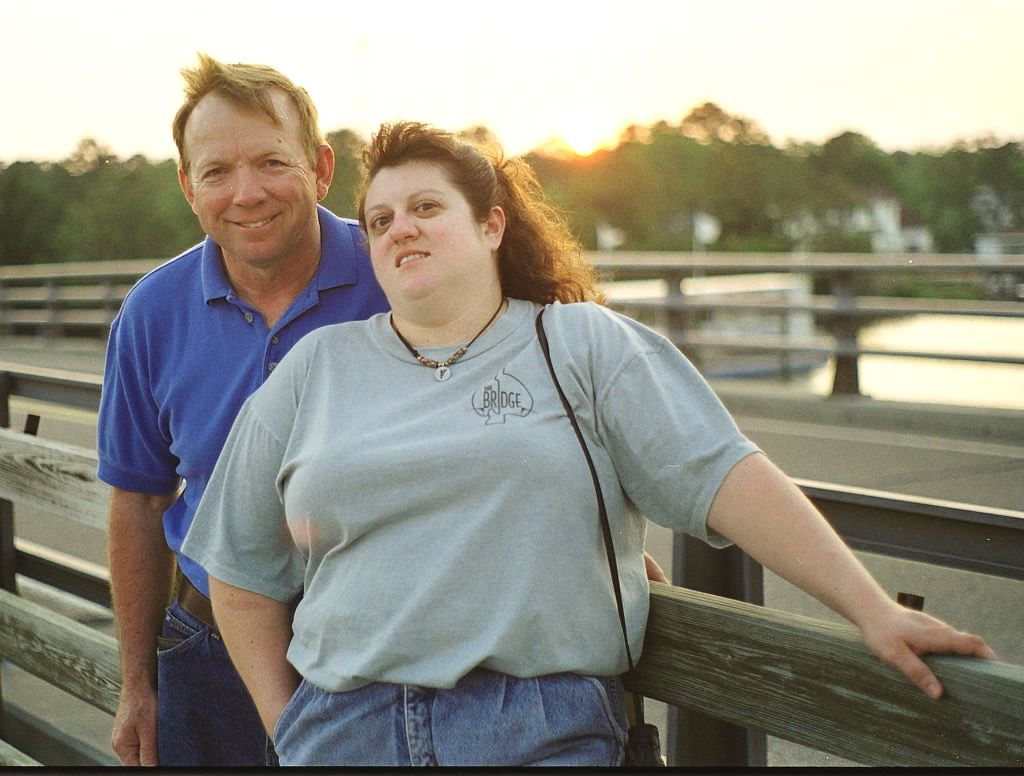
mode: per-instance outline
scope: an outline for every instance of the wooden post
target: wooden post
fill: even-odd
[[[7,499],[0,499],[0,589],[6,590],[17,593],[16,579],[16,554],[14,544],[14,524],[13,503]],[[9,375],[4,371],[0,376],[0,427],[7,428],[10,424],[9,397]]]
[[[8,499],[0,499],[0,588],[17,593],[15,571],[16,558],[13,540],[13,505]],[[9,378],[7,372],[0,372],[0,427],[9,427]],[[6,717],[3,700],[2,678],[0,678],[0,741],[6,736]]]
[[[856,395],[860,393],[859,385],[858,356],[856,352],[858,346],[857,339],[859,324],[855,318],[843,312],[853,311],[856,306],[855,274],[850,271],[837,271],[831,274],[831,284],[835,307],[838,313],[832,325],[833,332],[836,342],[835,366],[832,395]]]
[[[61,305],[61,286],[58,280],[50,279],[46,281],[47,295],[47,321],[44,325],[44,339],[48,341],[54,338],[62,337],[64,333]]]
[[[693,709],[670,706],[666,746],[670,764],[679,767],[740,766],[765,766],[767,762],[767,741],[763,733],[714,718]],[[724,549],[715,549],[696,539],[676,532],[673,542],[673,585],[763,606],[763,568],[735,546]]]
[[[686,299],[681,284],[686,273],[681,271],[667,271],[664,276],[666,284],[666,309],[665,329],[671,341],[681,348],[681,344],[685,339],[689,321],[689,315],[685,309]]]
[[[13,334],[13,329],[7,325],[7,320],[9,318],[7,301],[8,293],[8,283],[0,281],[0,335]]]

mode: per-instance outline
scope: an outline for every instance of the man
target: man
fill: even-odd
[[[259,65],[225,65],[201,54],[197,68],[183,70],[186,98],[173,123],[181,189],[207,235],[204,242],[150,273],[130,292],[111,330],[98,428],[99,477],[112,486],[109,522],[109,561],[122,664],[122,691],[112,736],[113,749],[126,765],[265,765],[268,740],[253,705],[228,658],[211,618],[206,571],[177,553],[229,429],[240,406],[302,335],[322,325],[367,317],[388,307],[373,275],[356,223],[340,220],[316,204],[326,195],[334,170],[334,158],[317,125],[317,112],[307,93],[275,70]],[[180,567],[179,590],[169,608],[176,566]]]

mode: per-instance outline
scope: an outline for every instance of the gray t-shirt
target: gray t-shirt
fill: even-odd
[[[478,665],[520,677],[565,672],[612,676],[627,668],[590,473],[547,369],[533,326],[539,305],[512,299],[508,312],[476,341],[443,383],[414,359],[392,331],[388,315],[321,328],[302,339],[240,411],[182,549],[216,578],[282,602],[305,591],[295,615],[288,659],[305,678],[325,690],[347,691],[377,680],[447,688]],[[706,530],[708,509],[725,476],[738,461],[758,449],[739,430],[701,376],[668,340],[629,319],[594,304],[551,305],[543,317],[556,370],[578,418],[597,466],[613,532],[633,655],[640,655],[648,608],[643,552],[645,519],[629,509],[630,500],[651,520],[718,545],[726,543]],[[422,351],[427,358],[446,359],[455,346]]]

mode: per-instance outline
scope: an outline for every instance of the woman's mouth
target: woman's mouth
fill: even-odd
[[[422,252],[413,252],[399,256],[396,262],[396,267],[401,267],[407,262],[415,259],[426,258],[429,254]]]

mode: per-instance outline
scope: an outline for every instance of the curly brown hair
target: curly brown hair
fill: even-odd
[[[477,219],[483,223],[494,206],[502,207],[506,220],[505,233],[498,251],[498,266],[503,295],[544,304],[555,302],[606,301],[596,284],[597,272],[584,258],[581,245],[573,236],[562,214],[545,200],[543,190],[532,168],[522,159],[505,157],[499,146],[477,146],[461,140],[454,134],[422,123],[402,121],[382,125],[362,152],[364,170],[358,196],[358,219],[365,232],[365,201],[367,188],[379,171],[411,162],[427,162],[441,167],[454,187],[464,196]]]

